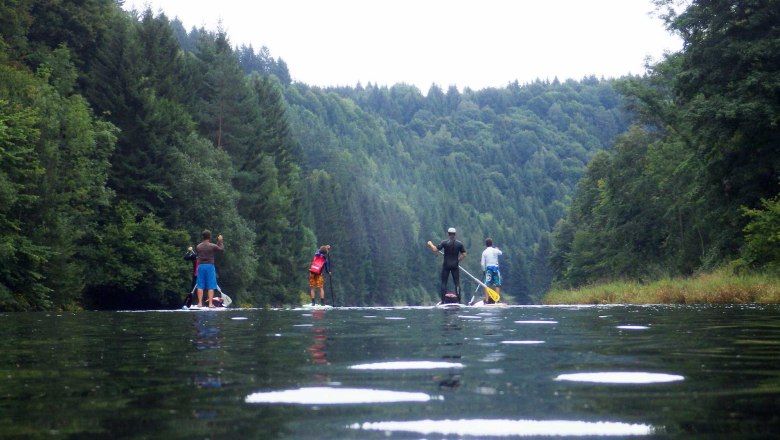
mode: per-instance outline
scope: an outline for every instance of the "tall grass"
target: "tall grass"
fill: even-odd
[[[645,284],[629,281],[619,281],[568,290],[562,289],[552,290],[542,298],[542,304],[733,304],[756,303],[780,303],[780,275],[765,273],[736,274],[728,268],[687,278],[668,278]]]

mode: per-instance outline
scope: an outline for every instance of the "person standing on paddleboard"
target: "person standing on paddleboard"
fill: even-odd
[[[193,269],[192,273],[190,289],[188,293],[185,298],[184,306],[188,308],[192,305],[193,296],[196,286],[197,280],[198,266],[197,255],[194,251],[192,246],[189,246],[184,256],[184,260],[192,262]]]
[[[198,266],[197,254],[195,252],[192,246],[189,246],[183,258],[184,260],[192,262],[193,272],[192,271],[191,284],[190,289],[193,290],[195,288],[197,280]]]
[[[322,245],[315,254],[309,269],[309,283],[312,306],[316,305],[315,300],[315,289],[319,287],[320,295],[320,305],[325,305],[324,280],[323,273],[331,274],[331,270],[329,256],[330,245]]]
[[[197,245],[196,250],[198,262],[197,289],[198,302],[197,307],[202,307],[203,291],[207,289],[208,301],[208,307],[214,307],[212,302],[214,291],[217,287],[216,271],[214,266],[216,252],[224,252],[224,246],[222,234],[218,236],[216,244],[211,242],[211,231],[207,229],[202,232],[202,241]]]
[[[459,263],[467,254],[464,244],[456,239],[456,229],[452,227],[448,229],[448,239],[443,241],[437,246],[432,243],[432,241],[428,241],[427,245],[434,253],[442,251],[444,256],[441,274],[440,297],[442,303],[444,303],[447,292],[447,282],[451,274],[455,287],[458,304],[461,300],[459,277]]]
[[[483,251],[481,261],[481,266],[484,273],[484,284],[489,287],[494,287],[496,292],[500,294],[501,278],[499,267],[498,257],[502,255],[502,251],[497,247],[493,247],[493,240],[490,238],[486,238],[485,243],[486,249]],[[487,304],[495,303],[488,293],[487,289],[485,289],[485,298],[484,303]]]

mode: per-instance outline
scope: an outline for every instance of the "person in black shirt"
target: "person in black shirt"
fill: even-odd
[[[433,253],[441,251],[444,256],[441,274],[441,281],[440,292],[441,302],[444,303],[447,292],[447,284],[450,274],[454,282],[457,298],[459,304],[461,299],[459,277],[459,263],[467,254],[464,244],[455,238],[456,234],[455,228],[448,228],[448,239],[443,241],[437,246],[430,241],[426,243]]]
[[[190,292],[186,295],[183,307],[189,308],[192,304],[197,280],[198,263],[197,259],[197,255],[194,250],[192,246],[189,246],[185,255],[184,256],[184,260],[192,262],[193,270],[191,280]]]

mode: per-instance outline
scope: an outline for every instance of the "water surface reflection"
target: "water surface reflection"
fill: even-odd
[[[386,433],[401,432],[409,432],[426,435],[430,434],[484,437],[497,437],[562,436],[571,437],[596,436],[641,436],[653,434],[654,430],[651,426],[640,424],[630,424],[615,422],[593,422],[562,420],[516,420],[494,419],[460,419],[458,420],[430,420],[373,422],[349,425],[351,429],[382,431]]]
[[[5,337],[0,340],[0,434],[4,438],[191,438],[371,439],[468,438],[646,436],[665,439],[714,438],[775,438],[780,431],[780,363],[780,306],[628,306],[550,307],[532,306],[495,309],[465,308],[456,311],[419,308],[337,308],[326,310],[228,310],[219,312],[0,314]]]

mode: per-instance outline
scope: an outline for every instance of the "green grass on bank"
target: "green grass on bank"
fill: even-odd
[[[645,284],[631,281],[619,281],[568,290],[560,289],[552,290],[542,298],[542,304],[732,304],[755,303],[780,303],[780,275],[764,273],[736,274],[726,268],[714,272],[702,274],[688,278],[668,278]]]

